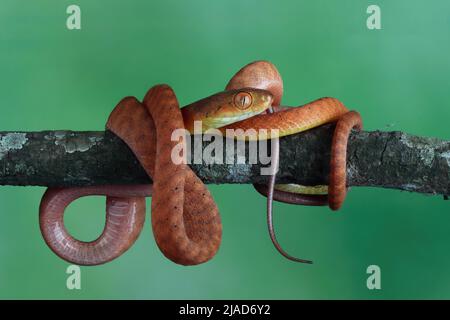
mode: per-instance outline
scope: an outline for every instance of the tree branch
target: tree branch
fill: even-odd
[[[0,185],[77,186],[111,184],[122,184],[147,183],[151,182],[129,148],[120,139],[110,132],[43,131],[45,132],[0,132]],[[415,136],[400,132],[352,132],[349,142],[347,170],[349,186],[368,186],[392,188],[423,193],[450,195],[450,141]],[[326,184],[328,179],[331,135],[333,131],[333,125],[326,125],[309,131],[280,139],[280,169],[277,176],[277,183],[299,183],[307,185]],[[190,166],[205,183],[261,183],[267,181],[267,176],[260,176],[261,164],[248,164],[238,164],[235,156],[232,164],[196,164]],[[203,148],[210,143],[204,141]]]

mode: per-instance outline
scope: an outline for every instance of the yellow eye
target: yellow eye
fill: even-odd
[[[252,105],[252,95],[247,92],[240,92],[236,94],[234,98],[234,103],[236,107],[243,110],[246,109]]]

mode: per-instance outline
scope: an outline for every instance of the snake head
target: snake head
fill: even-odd
[[[273,101],[273,96],[269,91],[260,89],[250,88],[242,88],[242,89],[223,91],[193,103],[183,108],[182,111],[184,122],[186,129],[193,132],[194,125],[194,121],[201,121],[202,125],[202,132],[212,128],[218,128],[246,119],[259,114],[263,112],[271,106]]]

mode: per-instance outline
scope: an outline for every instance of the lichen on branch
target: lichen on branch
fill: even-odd
[[[101,132],[45,131],[41,132],[0,132],[0,185],[78,186],[112,184],[134,184],[151,182],[129,148],[117,137],[109,131]],[[434,138],[419,137],[401,132],[362,131],[352,133],[348,142],[347,173],[349,186],[368,186],[390,188],[430,194],[450,195],[450,142]],[[280,138],[280,168],[277,175],[277,183],[299,183],[307,185],[326,184],[328,179],[332,125],[326,125],[305,132]],[[211,164],[192,164],[191,168],[206,183],[222,184],[227,183],[266,183],[269,177],[260,175],[262,164],[238,163],[236,156],[233,163]],[[209,142],[203,142],[204,149]]]

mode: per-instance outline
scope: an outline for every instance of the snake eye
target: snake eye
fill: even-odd
[[[234,103],[237,108],[244,110],[251,106],[252,104],[252,95],[247,92],[240,92],[236,94],[234,98]]]

